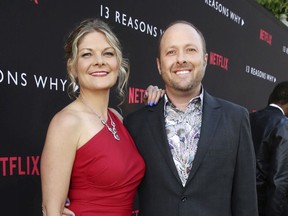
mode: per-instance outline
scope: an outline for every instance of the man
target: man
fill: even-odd
[[[159,102],[157,106],[151,107],[147,106],[127,116],[124,121],[138,148],[146,163],[146,171],[144,179],[139,188],[139,207],[141,216],[258,216],[257,207],[255,169],[255,158],[250,130],[249,117],[246,109],[235,104],[213,97],[205,91],[201,83],[204,75],[208,57],[204,38],[201,32],[190,23],[183,21],[178,21],[169,25],[160,39],[159,54],[157,61],[158,70],[165,83],[166,94]]]
[[[288,120],[286,116],[288,116],[288,81],[278,84],[273,90],[269,98],[267,107],[256,112],[250,114],[252,133],[257,162],[256,169],[256,174],[259,214],[261,216],[288,216],[288,133]]]

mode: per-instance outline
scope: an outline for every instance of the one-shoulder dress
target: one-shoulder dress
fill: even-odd
[[[145,164],[128,132],[119,119],[110,110],[109,112],[111,117],[116,124],[117,133],[120,137],[119,141],[115,139],[112,133],[105,127],[96,134],[85,144],[77,150],[75,159],[72,171],[71,180],[69,191],[69,197],[71,204],[69,207],[77,216],[132,216],[133,204],[137,188],[143,178],[145,170]],[[109,121],[110,128],[111,126]]]

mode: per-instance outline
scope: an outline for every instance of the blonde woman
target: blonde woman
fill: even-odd
[[[117,111],[108,107],[110,90],[115,84],[120,95],[123,99],[129,73],[127,61],[123,58],[120,44],[116,36],[105,22],[98,19],[88,19],[81,22],[70,34],[65,45],[65,50],[67,57],[67,64],[68,74],[71,81],[71,92],[74,93],[77,85],[76,99],[65,107],[53,117],[49,127],[41,159],[41,174],[43,198],[43,215],[50,216],[73,215],[69,210],[64,208],[67,196],[71,203],[69,207],[77,216],[131,216],[133,203],[137,187],[143,178],[145,170],[145,164],[128,132],[122,123],[122,117]],[[162,91],[156,89],[152,95],[157,101]]]

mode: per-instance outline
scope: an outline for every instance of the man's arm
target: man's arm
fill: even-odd
[[[237,161],[235,166],[235,170],[233,182],[232,215],[235,216],[258,216],[257,198],[256,185],[256,169],[255,154],[252,139],[250,126],[248,113],[246,109],[242,117],[239,134],[239,141],[238,146]]]
[[[271,144],[271,149],[273,149],[271,153],[270,167],[268,181],[267,185],[266,202],[266,208],[267,216],[277,216],[283,215],[284,207],[288,205],[287,201],[288,181],[288,122],[275,129],[271,135],[269,143]]]

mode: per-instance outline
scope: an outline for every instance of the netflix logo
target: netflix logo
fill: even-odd
[[[270,45],[272,45],[272,35],[265,31],[266,30],[260,29],[260,40],[264,41]]]
[[[216,53],[212,52],[210,52],[209,63],[212,65],[214,65],[226,70],[227,72],[228,70],[228,66],[229,60],[228,58]]]
[[[38,176],[40,175],[39,168],[39,164],[40,156],[12,156],[8,157],[0,157],[0,175],[5,176],[17,176],[30,175],[34,175]]]
[[[128,102],[130,104],[139,104],[143,103],[143,100],[144,94],[146,90],[146,89],[137,88],[133,87],[129,87]]]

